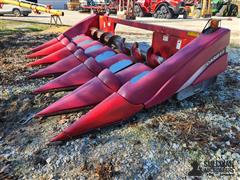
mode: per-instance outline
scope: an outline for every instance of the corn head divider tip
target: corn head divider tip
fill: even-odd
[[[58,37],[40,46],[33,49],[33,53],[27,57],[43,57],[27,65],[32,65],[51,64],[30,76],[35,78],[48,76],[52,75],[59,76],[51,81],[35,90],[34,93],[41,93],[49,91],[56,91],[75,88],[76,89],[37,114],[36,117],[45,116],[49,116],[77,110],[89,106],[96,106],[85,115],[81,117],[73,124],[50,141],[60,141],[69,139],[98,128],[104,127],[108,125],[120,122],[125,119],[130,117],[144,108],[148,108],[161,103],[175,95],[179,101],[204,90],[213,83],[215,82],[217,76],[227,68],[227,55],[226,48],[229,44],[230,30],[215,25],[219,23],[211,23],[207,25],[201,33],[193,32],[160,26],[119,19],[107,16],[91,15],[74,26]],[[148,30],[153,32],[152,39],[152,43],[146,54],[142,54],[136,41],[130,49],[125,46],[125,39],[115,34],[115,28],[117,24]]]

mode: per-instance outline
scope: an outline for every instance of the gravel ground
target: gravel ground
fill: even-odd
[[[225,160],[234,161],[234,175],[232,179],[240,178],[240,77],[240,48],[228,48],[229,56],[229,66],[227,71],[218,76],[217,82],[207,91],[194,96],[180,102],[172,99],[162,104],[150,109],[142,111],[121,124],[106,128],[87,134],[76,140],[58,144],[48,144],[49,139],[55,135],[88,110],[83,110],[75,113],[40,119],[32,119],[33,115],[51,103],[63,96],[66,92],[50,93],[35,96],[31,94],[34,89],[47,82],[49,79],[30,80],[26,77],[37,69],[26,68],[25,64],[30,61],[24,57],[28,48],[44,42],[56,36],[56,34],[42,34],[16,33],[16,34],[4,37],[0,39],[0,143],[0,171],[20,179],[130,179],[188,179],[188,173],[192,168],[190,163],[197,161],[202,164],[207,160]],[[131,41],[136,40],[150,42],[149,36],[145,34],[136,34],[132,36],[126,36]],[[205,174],[202,179],[210,179]],[[147,43],[140,43],[143,48]],[[213,179],[220,179],[216,175]],[[225,175],[220,178],[227,178]]]

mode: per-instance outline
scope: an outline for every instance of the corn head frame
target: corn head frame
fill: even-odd
[[[204,90],[210,85],[215,82],[217,76],[227,68],[227,62],[228,56],[225,48],[229,45],[230,30],[219,27],[219,21],[215,20],[210,20],[201,33],[148,24],[120,19],[107,16],[91,15],[56,38],[51,40],[40,46],[33,49],[31,54],[27,55],[28,58],[40,58],[28,64],[28,66],[47,65],[48,66],[31,75],[30,78],[38,78],[50,76],[57,76],[57,77],[34,91],[35,94],[51,91],[56,91],[70,89],[76,89],[35,115],[38,117],[49,116],[74,111],[90,106],[95,106],[89,112],[81,117],[55,137],[50,141],[60,141],[69,139],[88,132],[95,129],[104,127],[108,125],[118,123],[130,117],[145,108],[150,108],[163,102],[174,96],[179,100],[184,99]],[[137,42],[133,43],[130,49],[125,44],[125,39],[115,34],[115,29],[118,24],[148,30],[153,32],[151,45],[146,54],[142,54]]]

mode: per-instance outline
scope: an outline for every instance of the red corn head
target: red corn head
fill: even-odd
[[[67,57],[45,68],[40,70],[29,77],[31,78],[44,77],[53,75],[57,75],[62,74],[70,70],[80,64],[80,62],[83,62],[88,58],[88,56],[96,57],[96,56],[105,52],[109,50],[110,48],[106,46],[102,47],[104,46],[98,44],[90,47],[86,50],[83,53],[83,50],[79,49],[74,53],[75,57],[74,56],[72,60],[72,56],[70,54],[71,58]],[[77,61],[76,57],[80,60],[79,61]]]
[[[27,66],[32,66],[36,65],[47,64],[54,63],[76,52],[78,48],[81,50],[83,50],[89,47],[100,43],[96,41],[93,41],[90,37],[86,36],[78,40],[77,44],[73,43],[69,43],[66,47],[62,48],[57,51],[50,54],[46,56],[41,59],[37,60],[34,62],[27,64]]]
[[[99,104],[85,115],[83,116],[63,131],[63,132],[51,139],[51,142],[57,141],[61,141],[69,139],[73,137],[75,137],[88,132],[95,129],[104,127],[108,125],[117,123],[131,116],[141,110],[144,106],[141,104],[139,105],[135,105],[130,103],[125,99],[117,93],[113,93],[113,94]]]
[[[55,38],[51,40],[46,42],[46,43],[43,44],[37,47],[31,49],[32,54],[33,53],[45,48],[50,46],[60,41],[56,38]]]
[[[36,94],[49,91],[56,89],[65,89],[79,86],[83,84],[94,77],[96,75],[88,69],[85,65],[82,64],[78,66],[60,76],[37,89],[33,92]]]
[[[36,117],[48,116],[58,114],[65,112],[71,112],[71,111],[80,109],[87,106],[94,105],[100,102],[106,98],[113,93],[113,90],[112,90],[105,85],[105,84],[101,82],[101,80],[96,77],[94,78],[67,95],[62,98],[49,106],[37,114]]]
[[[128,58],[128,57],[122,54],[118,54],[118,55],[107,58],[106,62],[108,62],[106,64],[96,63],[96,61],[92,58],[88,58],[83,65],[80,65],[72,69],[53,80],[42,86],[33,92],[36,93],[36,94],[49,91],[56,90],[71,89],[79,86],[91,79],[93,77],[98,75],[103,69],[104,68],[110,67],[111,65],[120,61]],[[36,73],[31,76],[36,77]],[[84,66],[88,63],[88,67]],[[134,74],[133,71],[132,74]],[[135,69],[134,72],[136,71]]]
[[[59,75],[64,73],[70,70],[79,65],[87,59],[87,55],[86,57],[82,52],[82,54],[78,56],[78,58],[74,55],[73,54],[45,68],[40,70],[37,72],[31,75],[30,78],[34,78],[45,77],[55,75]],[[77,50],[80,51],[82,50]]]
[[[59,50],[60,49],[64,48],[65,47],[64,43],[63,45],[60,41],[50,46],[40,50],[31,54],[26,56],[28,58],[34,58],[46,56]]]
[[[108,69],[103,70],[99,75],[78,88],[74,91],[66,96],[57,101],[36,115],[37,116],[46,116],[63,113],[63,112],[77,110],[83,107],[97,104],[119,89],[121,86],[123,84],[140,73],[151,69],[146,66],[142,64],[138,63],[134,65],[119,72],[115,74]]]
[[[28,63],[27,66],[35,66],[39,65],[48,64],[54,63],[58,61],[63,59],[64,58],[69,56],[72,55],[72,52],[70,51],[65,47],[55,52],[44,57],[33,62]]]
[[[28,64],[27,65],[27,66],[31,66],[45,64],[49,64],[54,63],[63,59],[76,52],[77,51],[83,51],[88,48],[95,45],[100,44],[100,43],[96,41],[92,41],[89,37],[85,36],[87,37],[82,38],[78,45],[73,44],[75,43],[70,43],[65,47],[61,49],[40,59],[35,61],[36,62],[32,62]],[[79,50],[76,49],[80,48],[79,49]],[[92,42],[87,42],[90,41]]]

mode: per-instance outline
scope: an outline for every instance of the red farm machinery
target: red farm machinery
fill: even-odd
[[[80,7],[79,11],[82,12],[93,12],[97,14],[111,13],[116,14],[118,9],[118,1],[110,0],[80,0]]]
[[[195,32],[133,21],[116,18],[105,15],[101,16],[94,14],[80,22],[59,36],[31,50],[31,54],[27,54],[27,58],[40,58],[27,64],[29,66],[48,65],[31,75],[30,78],[39,78],[51,76],[57,77],[51,80],[34,91],[35,94],[43,93],[51,91],[59,91],[75,89],[68,94],[35,115],[35,117],[44,117],[76,111],[92,106],[93,108],[56,136],[51,141],[60,141],[72,139],[93,130],[121,122],[127,119],[143,109],[147,109],[162,103],[172,97],[176,97],[177,100],[182,100],[202,91],[206,90],[209,86],[215,82],[218,75],[226,70],[228,55],[226,49],[230,40],[230,30],[220,27],[219,20],[210,20],[201,33]],[[125,39],[115,33],[115,29],[118,24],[145,30],[152,31],[152,42],[145,55],[142,52],[138,42],[133,42],[130,48],[125,43]]]
[[[179,15],[183,15],[183,17],[186,17],[185,4],[183,0],[137,0],[135,4],[135,15],[139,17],[147,16],[148,15],[152,16],[152,15],[156,18],[164,18],[168,19],[173,18],[178,18]]]
[[[166,19],[174,18],[178,18],[179,15],[183,15],[185,18],[187,14],[185,10],[185,4],[183,0],[131,0],[133,1],[127,0],[102,0],[92,1],[94,0],[89,0],[87,1],[82,1],[81,3],[80,10],[83,11],[91,11],[91,10],[95,13],[99,14],[110,13],[114,13],[126,11],[124,13],[128,15],[133,13],[130,12],[132,8],[134,11],[135,16],[140,17],[149,16],[153,16],[156,18],[168,18]]]

